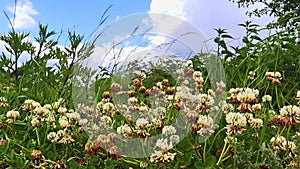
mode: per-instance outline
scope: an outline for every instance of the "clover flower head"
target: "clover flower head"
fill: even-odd
[[[264,95],[262,98],[262,102],[271,102],[272,100],[272,96],[268,95]]]
[[[18,111],[14,110],[11,110],[7,112],[6,115],[7,118],[15,119],[20,116],[20,113]]]
[[[167,135],[172,135],[176,133],[176,131],[175,127],[174,127],[170,125],[166,126],[164,126],[162,130],[162,134]]]

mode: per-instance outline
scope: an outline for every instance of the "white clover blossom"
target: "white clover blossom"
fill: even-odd
[[[271,102],[272,100],[272,96],[268,95],[264,95],[262,98],[262,102]]]
[[[34,127],[42,125],[41,124],[41,123],[38,117],[33,117],[30,123],[31,123],[31,126],[35,126]]]
[[[202,76],[202,72],[198,71],[194,71],[193,76],[195,78],[203,77]]]
[[[110,112],[115,110],[115,107],[113,103],[109,102],[105,103],[103,105],[103,111],[106,112]]]
[[[50,110],[44,107],[36,107],[34,110],[35,115],[39,115],[46,116],[50,114]]]
[[[52,142],[57,142],[59,138],[59,136],[55,133],[57,132],[51,132],[47,135],[47,139]]]
[[[104,115],[101,117],[101,121],[107,123],[107,124],[111,124],[112,122],[112,121],[111,117],[107,116],[108,115]]]
[[[88,120],[86,119],[80,119],[79,121],[79,125],[82,126],[86,125],[88,122]]]
[[[164,126],[162,130],[162,134],[165,135],[172,135],[176,133],[176,131],[175,127],[174,127],[170,125],[166,126]]]
[[[298,106],[292,105],[287,105],[289,106],[284,106],[284,107],[279,110],[281,111],[279,111],[281,116],[292,116],[296,115],[299,116],[300,114],[300,108]]]
[[[20,113],[18,111],[14,110],[11,110],[6,113],[6,117],[9,118],[15,119],[20,116]]]
[[[117,133],[122,135],[125,136],[131,136],[133,133],[132,129],[127,125],[129,124],[124,124],[126,125],[119,126],[117,129]]]
[[[236,112],[231,112],[227,114],[225,120],[226,118],[226,122],[230,124],[233,124],[235,126],[246,126],[247,124],[247,119],[244,114],[238,113],[240,112],[234,113]]]
[[[134,97],[130,97],[129,99],[128,97],[128,105],[134,105],[138,103],[138,99]]]
[[[172,143],[168,144],[168,140],[166,138],[164,139],[163,137],[162,139],[158,139],[156,142],[156,148],[157,146],[160,150],[164,151],[168,151],[168,150],[173,148],[173,147]]]
[[[0,97],[0,109],[1,107],[4,108],[9,106],[8,102],[7,104],[7,99],[4,97]]]
[[[258,118],[253,118],[250,122],[251,129],[252,128],[256,130],[259,129],[263,126],[263,120]]]
[[[63,116],[59,118],[59,123],[62,128],[65,128],[70,126],[69,122],[68,121],[67,117]]]
[[[76,112],[71,112],[73,113],[66,113],[65,116],[72,121],[79,122],[80,118],[80,114]]]
[[[137,127],[142,129],[148,127],[146,126],[150,123],[149,122],[147,119],[143,118],[139,118],[138,120],[137,118],[136,125]]]
[[[156,151],[155,149],[153,154],[151,154],[150,158],[150,162],[162,162],[162,163],[166,162],[170,162],[172,159],[173,161],[176,155],[176,153],[170,153],[170,152]]]
[[[59,107],[59,109],[57,110],[60,114],[64,114],[69,110],[67,108],[63,107]]]

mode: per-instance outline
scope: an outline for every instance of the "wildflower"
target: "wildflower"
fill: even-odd
[[[79,121],[79,125],[82,126],[86,125],[88,122],[88,120],[86,119],[80,119]]]
[[[227,130],[227,131],[229,134],[233,134],[237,133],[242,134],[240,133],[246,129],[242,128],[245,127],[247,124],[247,120],[244,114],[239,113],[235,113],[231,112],[227,114],[225,120],[226,118],[226,120],[229,125],[226,126]]]
[[[198,71],[195,71],[193,74],[193,78],[197,78],[202,77],[202,72]]]
[[[24,101],[23,110],[26,111],[30,111],[36,108],[36,107],[40,107],[41,106],[40,103],[37,102],[33,100],[29,99]]]
[[[121,158],[120,157],[122,153],[122,150],[118,147],[114,145],[107,150],[109,153],[109,157],[113,159]]]
[[[223,93],[223,90],[226,86],[224,82],[222,81],[218,82],[216,82],[216,86],[217,86],[216,92],[220,94]]]
[[[253,112],[257,112],[261,110],[262,108],[260,103],[252,105],[252,110]]]
[[[136,71],[135,73],[137,78],[142,79],[142,80],[146,78],[146,74],[145,73],[140,71]]]
[[[107,150],[115,144],[115,138],[112,137],[114,136],[108,136],[101,134],[97,137],[97,138],[96,140],[100,147]]]
[[[63,107],[59,107],[59,109],[57,110],[60,114],[64,114],[68,111],[67,108]]]
[[[20,113],[19,112],[14,110],[11,110],[7,112],[6,115],[7,118],[10,118],[15,120],[16,118],[20,116]]]
[[[137,118],[136,124],[137,128],[143,129],[147,127],[149,123],[149,121],[147,119],[143,118],[139,118],[138,120]]]
[[[0,108],[4,108],[9,106],[8,102],[7,104],[7,99],[4,97],[0,97]]]
[[[104,115],[101,117],[101,121],[105,123],[110,124],[112,123],[112,121],[111,117]]]
[[[263,120],[258,118],[252,118],[254,119],[250,120],[250,124],[251,128],[255,129],[256,130],[262,127],[263,123]]]
[[[166,126],[164,126],[162,130],[162,134],[167,135],[171,135],[176,133],[176,131],[175,127],[174,127],[170,125]]]
[[[117,133],[122,135],[125,136],[131,136],[133,133],[132,129],[126,124],[124,125],[123,125],[117,128]]]
[[[264,95],[262,98],[262,102],[271,102],[272,100],[272,96],[268,95]]]
[[[110,86],[110,91],[114,93],[117,93],[121,91],[122,90],[122,86],[120,84],[116,83],[112,83]]]
[[[142,80],[138,78],[137,78],[133,80],[133,84],[135,87],[139,87],[143,86]]]
[[[273,149],[276,150],[284,149],[283,145],[281,144],[286,141],[286,138],[282,136],[275,136],[277,137],[272,137],[270,141],[270,142],[273,146]]]
[[[41,126],[41,123],[39,118],[37,117],[33,117],[30,123],[31,123],[31,126],[38,127],[36,126]]]
[[[130,97],[128,100],[128,105],[136,105],[138,103],[138,99],[134,97]]]
[[[280,72],[266,72],[265,76],[268,81],[271,81],[272,84],[279,84],[282,82],[280,80],[282,79],[281,74]]]
[[[294,105],[290,105],[288,106],[284,106],[284,107],[280,109],[280,115],[278,117],[281,121],[282,124],[287,126],[288,125],[295,124],[299,123],[300,109],[300,108]]]
[[[60,141],[61,143],[65,144],[69,144],[75,141],[72,137],[71,135],[67,134],[66,133]]]
[[[49,114],[50,114],[50,110],[45,108],[46,107],[36,107],[34,110],[34,114],[36,115],[40,115],[45,116]]]
[[[39,150],[33,150],[30,155],[31,155],[31,158],[36,159],[41,159],[42,157],[42,152]]]
[[[100,152],[100,148],[99,146],[96,142],[92,141],[89,141],[85,144],[84,153],[90,155],[94,155],[98,154],[99,150]]]
[[[47,139],[52,142],[57,142],[59,138],[57,134],[55,132],[51,132],[47,135]]]
[[[148,167],[148,163],[143,161],[140,162],[140,167],[143,168],[147,168]]]
[[[111,96],[109,92],[107,91],[106,91],[102,93],[102,98],[107,99],[109,99]]]
[[[151,153],[150,162],[163,162],[161,163],[170,162],[172,159],[173,161],[176,155],[176,153],[165,152],[161,151],[156,151],[155,149],[155,151],[152,155]]]
[[[155,128],[153,129],[157,128],[161,128],[162,126],[162,121],[158,118],[153,118],[151,121],[151,127]]]
[[[77,112],[73,112],[71,113],[66,113],[65,115],[70,121],[75,122],[79,122],[80,118],[80,116]]]
[[[214,127],[213,123],[213,119],[209,116],[205,115],[200,115],[197,121],[197,122],[192,125],[192,131],[193,131],[200,135],[201,136],[208,136],[215,132],[214,131],[213,129]]]
[[[67,117],[63,116],[59,118],[59,123],[62,128],[66,128],[71,126],[70,125],[68,121]]]

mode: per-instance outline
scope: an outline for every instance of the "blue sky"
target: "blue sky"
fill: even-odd
[[[111,5],[112,6],[107,13],[109,17],[105,24],[113,23],[118,19],[122,19],[127,16],[132,16],[138,13],[142,14],[157,13],[167,14],[177,18],[194,26],[203,34],[205,39],[211,39],[217,35],[213,28],[225,28],[235,39],[230,42],[230,45],[239,45],[244,34],[244,30],[236,25],[248,20],[252,20],[256,23],[263,25],[271,21],[273,18],[266,17],[260,18],[249,18],[245,15],[246,9],[239,9],[236,5],[228,0],[72,0],[17,0],[16,13],[16,18],[14,23],[14,27],[17,31],[30,32],[30,38],[32,39],[38,35],[38,26],[40,22],[43,25],[48,25],[49,29],[58,32],[63,32],[62,36],[66,37],[68,30],[74,31],[78,34],[83,35],[87,39],[97,27],[101,16],[106,9]],[[0,34],[5,34],[11,29],[8,20],[4,14],[5,11],[12,21],[15,6],[14,0],[0,0],[0,9],[3,9],[0,13]],[[102,54],[106,51],[111,42],[117,39],[124,38],[125,35],[120,33],[125,30],[124,27],[126,24],[115,29],[116,33],[109,37],[105,45],[101,44],[97,50],[97,55]],[[171,28],[167,31],[180,30],[179,23],[172,23],[169,26],[164,20],[156,19],[156,32],[165,31],[164,28]],[[153,45],[158,45],[166,42],[167,38],[157,35],[148,37],[152,44],[138,48],[141,50],[151,50]],[[132,40],[130,45],[123,49],[125,55],[133,51]],[[5,51],[4,47],[4,43],[0,41],[0,52]],[[29,56],[25,52],[22,62],[28,60]],[[62,46],[66,46],[65,41],[58,44]],[[179,47],[177,50],[180,51]]]
[[[109,19],[108,21],[113,21],[118,17],[122,17],[137,13],[154,12],[164,13],[180,17],[195,25],[203,33],[210,38],[215,35],[213,28],[225,28],[238,38],[242,33],[243,30],[236,25],[248,19],[244,14],[246,10],[237,8],[237,6],[227,0],[87,0],[58,0],[18,0],[17,11],[17,19],[15,26],[21,31],[31,32],[32,36],[36,34],[38,29],[37,28],[38,23],[48,24],[50,28],[57,31],[70,29],[74,30],[78,33],[88,36],[97,26],[99,19],[104,11],[109,5],[113,5],[111,9],[108,11]],[[5,12],[11,17],[13,16],[12,12],[14,5],[14,0],[0,0],[0,9]],[[2,11],[0,14],[0,33],[5,33],[9,31],[9,22]],[[254,21],[261,24],[267,23],[271,19],[267,18],[254,18]]]

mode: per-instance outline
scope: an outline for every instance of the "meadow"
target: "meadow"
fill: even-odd
[[[61,40],[58,31],[49,30],[47,25],[39,25],[39,35],[28,42],[29,33],[19,32],[13,29],[9,32],[0,35],[0,40],[4,42],[7,52],[0,53],[0,168],[124,168],[128,169],[139,168],[193,168],[197,169],[212,168],[258,168],[263,169],[300,168],[299,154],[300,146],[300,48],[298,34],[299,27],[277,29],[266,27],[262,28],[257,24],[247,21],[239,25],[245,32],[240,45],[235,47],[230,46],[229,40],[234,39],[225,29],[215,29],[216,35],[212,42],[218,47],[210,56],[219,58],[224,70],[224,81],[209,81],[210,72],[205,68],[202,60],[203,54],[199,53],[187,60],[185,66],[174,70],[176,76],[169,76],[170,72],[164,72],[158,69],[144,70],[135,67],[129,83],[125,85],[115,80],[118,74],[103,68],[95,72],[86,71],[95,76],[93,90],[95,104],[76,104],[74,100],[74,90],[82,84],[73,81],[77,63],[81,61],[83,54],[94,50],[84,42],[85,37],[71,31],[67,33],[67,45],[63,47],[58,45]],[[25,51],[32,58],[20,65],[18,61]],[[260,37],[260,31],[268,29],[273,30],[267,37]],[[91,81],[85,73],[79,81]],[[49,60],[57,60],[57,64],[47,65]],[[88,96],[75,96],[90,100]]]

